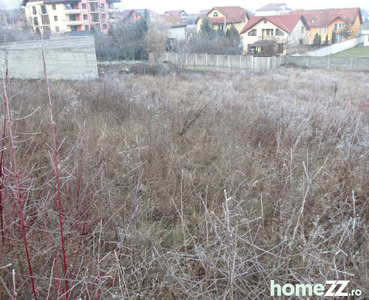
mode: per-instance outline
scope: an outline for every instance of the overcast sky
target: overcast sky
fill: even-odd
[[[122,0],[119,5],[120,9],[139,9],[148,8],[162,15],[167,10],[177,10],[182,9],[186,11],[186,13],[197,13],[201,10],[206,9],[210,9],[215,6],[240,6],[248,10],[253,11],[273,1],[273,0],[250,1],[230,0],[196,0],[178,1],[158,0],[154,1],[146,0],[138,0],[132,1],[126,0]],[[306,1],[296,0],[291,0],[286,2],[287,7],[294,9],[300,8],[305,9],[337,8],[360,7],[360,8],[369,9],[369,0],[310,0]],[[284,2],[279,0],[274,2]]]

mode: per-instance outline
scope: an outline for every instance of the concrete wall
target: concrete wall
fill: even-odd
[[[364,43],[364,36],[360,36],[360,37],[337,43],[334,44],[329,46],[324,47],[314,51],[308,51],[307,53],[301,54],[294,54],[294,56],[326,56],[340,52],[347,50],[356,46]]]
[[[369,58],[363,57],[333,57],[329,56],[323,57],[299,56],[285,56],[285,63],[303,67],[310,68],[314,69],[315,68],[331,70],[344,70],[365,71],[369,71]]]
[[[158,62],[169,61],[180,66],[205,66],[221,68],[252,69],[274,69],[278,67],[284,63],[284,56],[274,57],[254,57],[250,55],[246,56],[242,55],[216,55],[188,53],[162,53],[159,58]],[[153,56],[151,53],[148,58],[151,62],[155,61]]]
[[[50,79],[65,79],[74,80],[98,78],[97,64],[94,41],[92,37],[63,37],[44,41],[45,54],[48,77]],[[5,48],[9,49],[9,74],[10,78],[28,79],[45,79],[44,72],[41,41],[29,41],[25,42],[20,42],[4,44],[0,44],[0,69],[5,70]]]

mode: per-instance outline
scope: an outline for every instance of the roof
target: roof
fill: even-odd
[[[271,3],[256,10],[257,11],[283,11],[287,10],[290,11],[293,9],[286,7],[286,3]]]
[[[181,20],[174,16],[170,15],[160,15],[160,16],[171,28],[180,27],[186,27],[187,25]]]
[[[357,16],[359,15],[360,19],[360,23],[362,23],[361,12],[360,8],[353,8],[335,9],[331,8],[331,9],[307,10],[297,10],[289,13],[290,15],[297,14],[303,14],[310,28],[311,27],[319,27],[326,26],[330,24],[339,17],[344,20],[348,20],[350,23],[354,23]]]
[[[290,15],[268,16],[252,16],[240,33],[241,34],[247,31],[263,20],[267,20],[272,23],[279,28],[288,33],[291,33],[292,31],[295,27],[298,21],[301,19],[307,29],[309,29],[309,27],[303,15],[299,15],[295,14],[296,15]]]
[[[274,43],[274,41],[272,40],[259,40],[261,41],[257,41],[252,44],[249,45],[249,47],[266,47]]]
[[[207,15],[212,11],[216,9],[217,10],[226,17],[226,22],[227,24],[236,23],[240,23],[244,21],[245,14],[249,20],[252,15],[250,12],[243,8],[239,6],[227,6],[225,7],[215,7],[208,11]],[[213,24],[213,19],[220,19],[218,18],[214,18],[209,17],[211,22],[212,22]],[[214,21],[218,21],[216,20],[214,20]]]
[[[183,12],[184,13],[187,15],[189,15],[183,10],[171,10],[167,11],[163,14],[169,14],[169,15],[177,17],[177,16]]]

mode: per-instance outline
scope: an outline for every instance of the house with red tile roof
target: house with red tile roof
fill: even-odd
[[[351,26],[353,34],[350,38],[357,37],[362,21],[361,11],[360,8],[349,8],[335,9],[330,9],[308,10],[296,10],[290,13],[290,15],[303,15],[310,28],[310,32],[306,32],[306,44],[313,44],[314,38],[316,34],[319,34],[321,37],[322,44],[324,44],[327,36],[328,38],[328,44],[331,44],[333,31],[336,33],[336,42],[345,40],[345,38],[339,34],[342,29],[346,26]]]
[[[249,11],[239,6],[229,6],[225,7],[215,7],[208,11],[205,18],[209,18],[211,24],[213,29],[227,31],[225,30],[229,29],[233,24],[239,33],[246,24],[252,15]],[[201,27],[204,17],[199,17],[196,22],[197,28],[197,32],[201,31]]]
[[[188,19],[188,14],[183,10],[169,10],[164,13],[164,15],[168,15],[173,16],[181,20],[182,20],[182,22],[186,23],[187,17]]]
[[[270,3],[260,8],[255,11],[255,16],[261,16],[278,15],[287,14],[292,11],[292,9],[287,7],[285,3]]]
[[[240,32],[243,45],[243,49],[245,53],[250,53],[259,54],[263,53],[263,48],[277,47],[274,52],[281,54],[286,54],[288,46],[289,47],[300,44],[304,40],[306,31],[310,29],[305,19],[302,15],[281,15],[277,16],[253,16]]]

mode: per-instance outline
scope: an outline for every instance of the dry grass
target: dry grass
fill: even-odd
[[[51,87],[57,142],[65,245],[71,299],[270,299],[270,279],[280,283],[323,283],[327,280],[350,280],[350,288],[369,293],[368,258],[369,237],[368,226],[369,173],[368,166],[369,135],[367,73],[331,72],[280,68],[272,72],[232,74],[228,72],[204,75],[173,75],[160,77],[129,75],[114,75],[94,81],[52,82]],[[52,144],[45,82],[11,80],[9,89],[24,216],[35,284],[41,299],[65,299],[65,290],[57,207]],[[32,293],[13,191],[15,184],[8,134],[1,149],[4,155],[2,200],[3,218],[0,270],[2,300],[12,298],[14,282],[18,299],[32,299]]]

